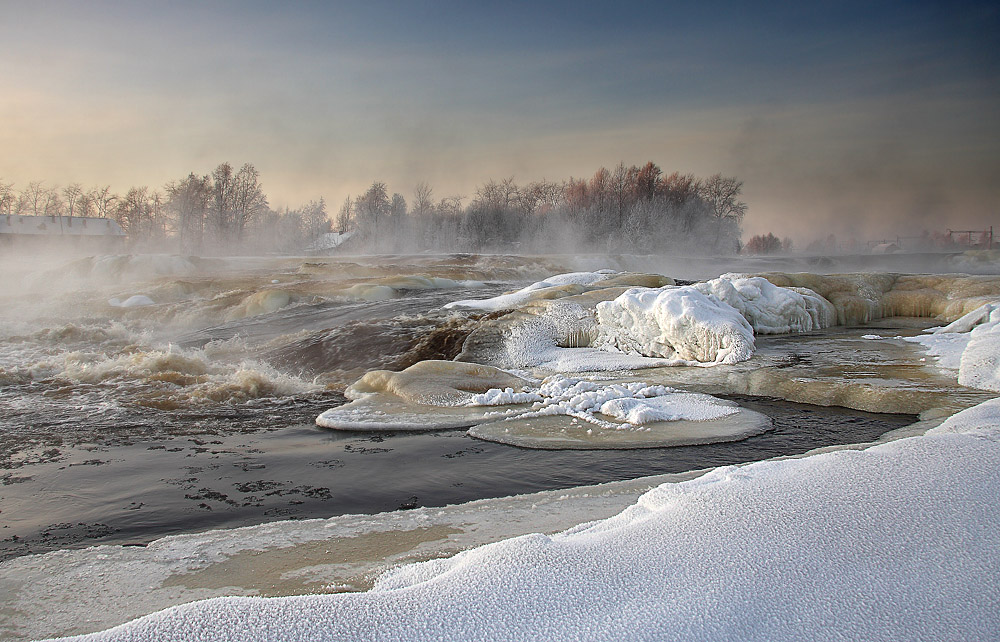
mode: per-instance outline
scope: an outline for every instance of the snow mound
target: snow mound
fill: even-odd
[[[783,334],[797,332],[807,332],[835,325],[837,320],[836,308],[831,303],[808,288],[792,288],[775,286],[763,277],[749,277],[737,275],[724,275],[719,278],[692,286],[700,291],[735,308],[749,323],[756,334]]]
[[[526,289],[503,300],[502,308],[520,302],[517,310],[500,318],[485,320],[467,340],[459,359],[492,364],[503,368],[541,368],[569,372],[740,362],[750,358],[754,351],[754,332],[769,333],[805,332],[834,325],[837,311],[827,300],[808,289],[777,287],[764,278],[729,275],[693,286],[659,285],[646,287],[637,282],[649,276],[625,273],[609,276],[596,282],[597,286],[581,292],[582,285],[565,284]],[[601,273],[577,273],[553,278],[591,276]],[[542,293],[546,298],[524,298]]]
[[[675,358],[692,361],[718,363],[733,363],[749,359],[755,350],[753,328],[737,309],[691,286],[653,289],[637,288],[627,291],[613,301],[599,303],[596,308],[599,335],[597,345],[627,353],[634,353],[650,357]]]
[[[931,354],[938,357],[938,367],[958,370],[958,384],[978,389],[1000,392],[1000,303],[990,303],[973,310],[944,327],[936,328],[930,334],[907,339],[925,345]]]
[[[513,408],[486,416],[504,420],[475,426],[468,431],[472,437],[528,448],[564,449],[652,448],[739,440],[768,430],[772,425],[770,419],[758,413],[741,408],[735,403],[703,394],[686,392],[663,386],[637,382],[614,383],[585,380],[554,375],[545,379],[539,388],[517,393],[484,394],[473,399],[473,403],[515,402],[532,404],[530,408]]]

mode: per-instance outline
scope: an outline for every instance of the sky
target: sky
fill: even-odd
[[[346,196],[359,194],[376,179],[410,200],[416,183],[429,183],[436,198],[472,194],[487,180],[512,177],[519,183],[591,176],[598,167],[655,162],[667,172],[738,176],[748,206],[744,238],[767,231],[803,242],[829,234],[866,240],[919,234],[922,230],[979,229],[1000,222],[1000,4],[993,2],[486,2],[141,2],[0,0],[4,26],[0,67],[0,183],[102,186],[121,192],[142,184],[157,189],[192,172],[205,175],[222,162],[255,164],[273,208],[295,207],[322,195],[335,211]]]

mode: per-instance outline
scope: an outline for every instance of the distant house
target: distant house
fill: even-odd
[[[328,252],[338,247],[353,236],[354,232],[350,231],[343,233],[331,232],[322,234],[305,248],[305,252],[312,254],[320,254]]]
[[[83,249],[107,250],[116,248],[123,244],[126,235],[117,222],[106,218],[59,216],[33,216],[12,214],[0,216],[0,242],[4,245],[57,247],[67,245]]]
[[[876,254],[891,254],[899,252],[901,249],[898,244],[890,242],[884,242],[873,246],[871,249],[871,253]]]

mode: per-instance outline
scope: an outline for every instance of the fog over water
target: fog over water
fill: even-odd
[[[371,369],[401,370],[423,360],[456,358],[469,334],[498,314],[444,307],[452,301],[487,298],[566,271],[607,268],[668,274],[691,281],[716,275],[721,264],[715,259],[675,259],[652,256],[537,256],[465,255],[205,258],[171,255],[34,256],[9,257],[2,296],[4,329],[0,365],[4,427],[0,437],[5,525],[4,556],[101,541],[143,541],[160,534],[289,517],[389,510],[409,505],[438,505],[482,497],[613,480],[793,452],[826,443],[870,439],[912,420],[830,410],[820,414],[788,405],[763,408],[748,399],[739,403],[768,414],[779,428],[740,444],[652,450],[640,455],[548,455],[470,439],[462,430],[411,437],[326,433],[312,423],[319,413],[345,403],[344,389]],[[876,267],[976,268],[974,254],[895,257],[732,259],[726,268],[757,272]],[[693,385],[703,391],[760,394],[751,387],[714,383],[707,368],[668,368],[658,375],[631,375]],[[850,338],[821,337],[812,363],[849,377],[838,359],[826,364],[818,355],[831,349],[857,351]],[[769,354],[760,338],[761,358],[779,364],[808,348],[795,344]],[[858,398],[856,409],[910,412],[913,406],[902,400],[873,405]],[[879,364],[891,382],[893,359],[884,350],[852,358]],[[801,403],[830,394],[823,387],[785,393]],[[429,476],[428,458],[448,463],[450,472]],[[936,397],[936,378],[922,391],[925,401]],[[22,513],[28,499],[41,512]],[[783,381],[791,372],[774,370]]]

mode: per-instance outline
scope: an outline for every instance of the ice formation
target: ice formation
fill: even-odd
[[[1000,520],[997,491],[1000,486],[1000,402],[991,401],[954,416],[931,433],[870,447],[717,469],[691,481],[658,486],[621,514],[550,536],[536,534],[498,542],[443,559],[405,566],[385,575],[366,593],[280,598],[219,598],[168,609],[82,640],[451,640],[622,640],[704,639],[721,640],[880,639],[987,640],[1000,636]]]
[[[345,390],[350,403],[323,412],[315,421],[321,427],[344,430],[424,430],[466,427],[484,421],[487,410],[480,406],[467,407],[477,394],[488,392],[492,389],[520,391],[528,384],[526,380],[490,366],[458,362],[430,360],[420,362],[400,372],[378,370],[369,372]]]
[[[500,303],[489,299],[485,309],[504,308],[520,302],[520,308],[503,317],[486,321],[470,336],[459,359],[512,368],[538,367],[561,371],[599,370],[704,363],[733,363],[749,359],[754,350],[754,333],[806,332],[835,324],[837,314],[832,304],[806,288],[777,287],[764,278],[730,275],[692,286],[623,287],[646,275],[617,274],[595,282],[602,287],[586,291],[570,290],[564,285],[530,286]],[[527,301],[528,295],[544,291],[546,298]],[[584,348],[599,348],[610,354],[602,355],[585,352]]]
[[[528,303],[566,297],[600,289],[627,286],[658,287],[675,283],[672,279],[660,275],[637,273],[621,273],[610,270],[601,270],[593,272],[578,272],[555,275],[514,292],[508,293],[487,299],[458,301],[447,304],[445,308],[451,309],[460,308],[493,311],[518,308]]]
[[[606,279],[615,272],[607,270],[593,272],[579,272],[556,275],[530,285],[517,291],[508,293],[487,299],[455,301],[446,305],[448,309],[462,308],[492,311],[515,308],[528,301],[544,298],[556,292],[564,296],[564,293],[579,293],[583,288],[572,290],[563,286],[587,286]]]
[[[930,352],[938,358],[938,366],[958,370],[958,380],[960,384],[974,388],[1000,392],[1000,303],[992,303],[981,306],[947,325],[933,330],[931,334],[910,339],[927,346]]]
[[[612,301],[599,303],[596,308],[599,336],[596,344],[629,353],[652,357],[677,358],[689,361],[717,363],[733,363],[750,359],[754,350],[754,336],[752,327],[736,308],[691,286],[657,289],[631,289]]]
[[[124,300],[124,301],[117,297],[109,299],[108,304],[113,307],[129,308],[153,305],[156,303],[149,296],[143,295],[132,295]]]

